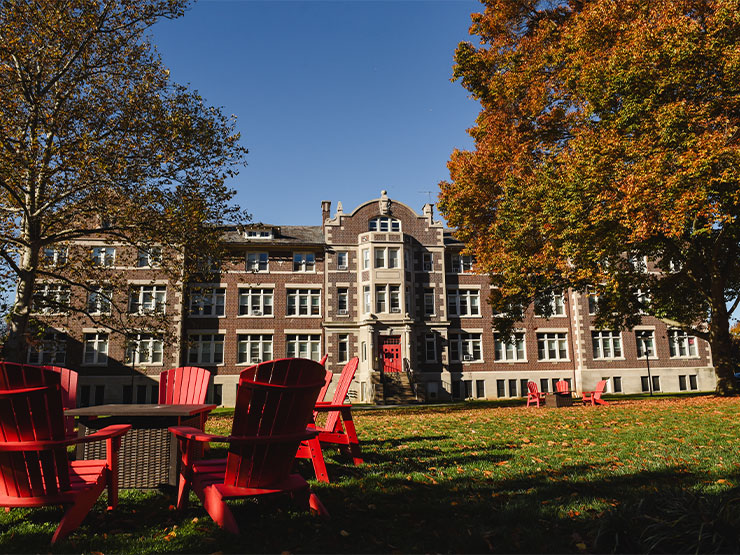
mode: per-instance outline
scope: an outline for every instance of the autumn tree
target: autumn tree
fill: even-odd
[[[169,74],[145,33],[157,20],[183,15],[188,0],[21,0],[0,2],[0,259],[6,280],[15,284],[15,302],[10,308],[5,358],[20,359],[32,330],[32,302],[67,304],[65,295],[39,296],[39,284],[52,282],[76,286],[95,294],[94,284],[103,281],[114,290],[124,286],[85,245],[88,240],[103,240],[163,253],[158,263],[177,281],[185,279],[182,261],[185,253],[214,253],[218,240],[218,225],[241,212],[228,204],[234,193],[224,183],[243,162],[244,153],[232,120],[204,102],[197,93],[169,81]],[[87,305],[62,307],[89,317]],[[113,310],[109,325],[116,326],[115,317],[126,309]]]
[[[622,327],[637,324],[640,309],[710,341],[718,380],[717,393],[737,393],[732,371],[729,321],[740,300],[740,49],[740,3],[736,0],[569,0],[484,0],[485,10],[472,16],[471,34],[480,38],[479,44],[461,43],[456,50],[454,75],[483,106],[471,132],[476,144],[473,151],[454,151],[449,162],[451,181],[441,183],[441,209],[497,286],[492,302],[505,316],[496,325],[505,332],[536,296],[568,287],[583,291],[590,287],[600,298],[597,324]],[[658,264],[661,273],[647,272],[640,261],[645,255]]]

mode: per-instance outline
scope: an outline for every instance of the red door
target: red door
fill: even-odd
[[[401,352],[400,337],[388,337],[381,339],[382,343],[381,347],[384,364],[384,372],[401,372],[402,367],[401,360]]]

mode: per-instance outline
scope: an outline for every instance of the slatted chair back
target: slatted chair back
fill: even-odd
[[[64,367],[54,366],[43,366],[42,368],[59,374],[61,382],[62,405],[64,409],[73,409],[77,407],[78,373],[75,371]],[[64,418],[65,422],[66,435],[69,437],[75,436],[75,418],[70,416]]]
[[[211,374],[208,370],[198,367],[180,367],[160,372],[158,403],[171,405],[178,404],[204,404]]]
[[[53,371],[45,367],[7,362],[0,361],[0,389],[8,390],[42,386],[47,385],[62,385],[61,373]]]
[[[569,385],[567,381],[563,380],[559,380],[556,384],[556,391],[559,393],[563,394],[567,394],[570,392],[569,389]]]
[[[607,384],[607,380],[600,380],[597,384],[595,391],[593,393],[593,397],[595,402],[603,402],[601,398],[603,394]]]
[[[231,437],[259,437],[265,440],[260,442],[240,443],[237,439],[232,441],[228,452],[224,484],[228,486],[249,487],[257,488],[273,484],[289,475],[300,443],[304,437],[307,425],[312,422],[312,411],[318,394],[324,382],[326,370],[319,363],[307,359],[293,358],[270,361],[245,369],[240,375]]]
[[[358,368],[359,358],[354,357],[344,366],[335,390],[333,396],[331,403],[335,405],[343,404],[346,398],[352,381]],[[333,411],[328,414],[326,423],[324,429],[331,431],[335,431],[342,428],[339,421],[341,414],[339,411]]]
[[[3,383],[0,392],[0,443],[23,441],[34,442],[46,440],[64,440],[65,431],[62,413],[62,397],[59,383],[33,387],[6,389]],[[14,451],[0,450],[0,496],[23,499],[30,506],[70,488],[70,477],[66,449],[62,447],[47,449],[34,449],[30,445],[28,450]],[[11,377],[16,369],[11,367]]]
[[[538,387],[536,383],[532,381],[529,381],[527,385],[529,393],[534,396],[536,396],[539,394]]]
[[[325,382],[319,393],[317,398],[317,402],[323,402],[325,398],[328,389],[330,385],[333,378],[333,372],[327,370],[325,377]],[[322,358],[318,363],[325,367],[326,361],[328,358],[328,353],[322,357]],[[314,419],[316,415],[314,412]]]

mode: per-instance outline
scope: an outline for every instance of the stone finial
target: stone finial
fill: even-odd
[[[434,205],[430,203],[427,203],[423,205],[422,211],[423,215],[431,220],[433,216],[433,207]]]
[[[336,215],[343,214],[343,206],[341,201],[338,201],[336,211]]]
[[[381,197],[379,201],[379,210],[380,214],[385,215],[389,214],[390,210],[391,200],[388,198],[386,190],[381,190]]]

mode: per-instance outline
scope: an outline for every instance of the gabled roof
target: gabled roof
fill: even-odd
[[[324,246],[325,243],[321,226],[274,226],[267,224],[260,224],[257,226],[252,225],[248,228],[268,229],[272,229],[274,234],[273,238],[268,239],[252,238],[245,238],[242,227],[234,227],[225,230],[223,237],[225,242],[231,244],[270,245],[311,245]]]

